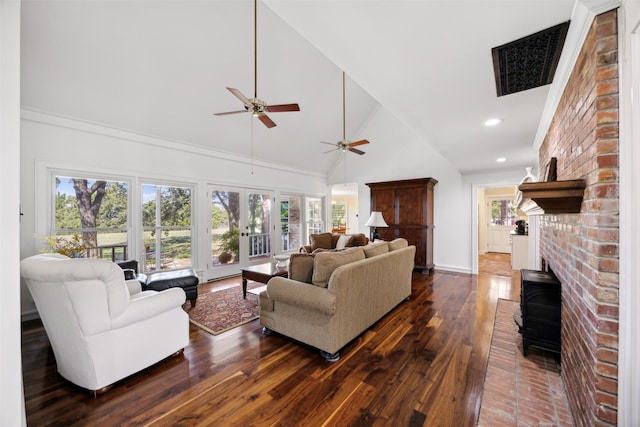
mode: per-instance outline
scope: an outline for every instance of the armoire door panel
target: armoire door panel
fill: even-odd
[[[383,229],[379,227],[378,231],[383,240],[391,240],[398,237],[406,238],[409,244],[416,246],[415,268],[423,270],[430,270],[434,268],[433,255],[433,242],[434,226],[433,222],[434,198],[434,187],[438,181],[432,178],[413,179],[372,183],[367,183],[371,191],[371,210],[381,211],[390,227]]]
[[[396,215],[395,211],[396,197],[394,189],[390,188],[391,189],[381,189],[375,190],[375,205],[372,205],[372,211],[380,211],[383,217],[388,224],[396,224]]]
[[[403,225],[408,224],[422,224],[423,218],[422,187],[413,187],[415,188],[397,189],[398,208],[397,210],[398,220],[397,224]]]

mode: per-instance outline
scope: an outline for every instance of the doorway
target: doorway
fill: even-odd
[[[358,187],[357,183],[347,183],[345,184],[336,184],[331,187],[331,227],[328,231],[341,234],[350,234],[359,232],[358,217]]]
[[[477,255],[474,259],[473,272],[477,274],[480,270],[480,265],[496,267],[498,261],[485,256],[490,254],[499,259],[500,270],[506,272],[506,265],[511,266],[511,244],[510,233],[515,227],[515,222],[518,218],[514,202],[516,190],[516,186],[504,186],[500,187],[476,187],[477,205]]]

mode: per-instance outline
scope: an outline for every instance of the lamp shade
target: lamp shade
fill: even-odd
[[[380,211],[372,211],[370,216],[365,225],[365,226],[372,227],[388,227],[388,225],[385,221]]]

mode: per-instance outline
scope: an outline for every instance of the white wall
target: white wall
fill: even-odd
[[[346,182],[358,182],[359,218],[358,230],[369,235],[369,228],[364,226],[370,212],[370,192],[365,183],[393,180],[432,177],[439,181],[435,187],[434,208],[434,263],[438,269],[467,272],[471,272],[470,251],[470,231],[468,226],[471,216],[470,198],[464,190],[460,173],[426,142],[419,137],[385,109],[380,106],[368,123],[353,139],[365,138],[370,141],[369,145],[358,147],[367,153],[362,157],[348,152],[347,163]],[[329,178],[330,183],[338,183],[345,182],[345,170],[342,156],[336,158],[337,163]],[[390,149],[381,147],[395,147]]]
[[[2,240],[0,247],[0,336],[2,341],[0,355],[0,426],[15,426],[26,425],[21,360],[20,293],[19,257],[20,237],[20,202],[17,188],[19,172],[20,120],[20,1],[0,0],[0,201],[0,233]]]
[[[92,124],[85,123],[28,110],[22,110],[21,159],[21,181],[20,194],[24,216],[21,233],[21,258],[38,253],[43,243],[34,237],[51,234],[51,200],[53,188],[47,169],[67,169],[80,172],[133,177],[132,193],[137,191],[135,184],[142,178],[186,183],[195,185],[194,210],[205,214],[208,201],[206,194],[207,184],[222,184],[253,188],[315,195],[323,197],[329,195],[325,177],[286,167],[254,161],[252,167],[250,159],[205,150],[184,144],[166,141]],[[198,271],[202,270],[206,261],[202,251],[206,251],[208,235],[204,234],[210,219],[203,214],[197,215],[193,233],[205,237],[198,240],[204,244],[199,246],[201,257],[194,256],[194,268]],[[27,289],[22,287],[22,314],[34,313],[34,307]],[[140,253],[136,239],[132,239],[131,254]]]
[[[394,180],[429,177],[437,179],[438,183],[435,187],[434,212],[434,263],[438,269],[477,274],[478,241],[478,207],[477,192],[478,188],[515,185],[527,174],[524,168],[511,168],[507,165],[497,166],[494,171],[487,173],[461,175],[454,167],[425,141],[381,106],[354,139],[367,138],[371,143],[361,148],[367,153],[363,156],[348,154],[347,159],[346,182],[358,182],[359,216],[359,231],[366,233],[370,232],[364,225],[370,213],[370,191],[364,183]],[[329,178],[330,183],[345,182],[345,171],[343,157],[338,157],[334,168]],[[379,148],[393,146],[393,150]]]

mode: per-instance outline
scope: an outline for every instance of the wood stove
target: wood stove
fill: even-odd
[[[521,269],[521,330],[523,341],[523,353],[526,357],[529,346],[533,346],[545,350],[560,353],[561,345],[561,284],[552,272]]]

